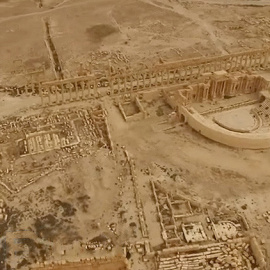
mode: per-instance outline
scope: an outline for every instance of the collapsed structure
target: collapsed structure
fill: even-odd
[[[197,202],[193,202],[183,196],[170,194],[166,192],[161,185],[152,180],[150,182],[157,208],[157,213],[161,228],[161,233],[166,247],[160,251],[156,257],[157,270],[190,269],[198,270],[211,269],[256,269],[256,267],[261,267],[261,269],[266,269],[266,263],[263,254],[259,248],[256,238],[248,234],[249,226],[244,216],[232,217],[218,214],[208,210],[205,212]],[[154,254],[150,252],[146,256],[153,256]]]
[[[80,109],[71,108],[66,110],[61,110],[57,113],[49,113],[45,115],[38,114],[27,117],[19,117],[2,121],[0,130],[1,136],[0,150],[2,167],[0,171],[1,178],[0,185],[6,189],[9,193],[16,193],[35,182],[39,179],[68,164],[72,159],[72,155],[89,155],[92,149],[103,147],[107,148],[111,151],[113,147],[107,122],[106,113],[103,107],[100,104],[94,107],[88,107]],[[42,156],[38,155],[34,162],[30,162],[33,155],[44,154],[53,150],[61,150],[65,150],[66,154],[61,153],[62,158],[56,159],[54,163],[50,165],[44,159],[42,162]]]

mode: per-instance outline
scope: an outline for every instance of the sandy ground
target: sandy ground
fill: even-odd
[[[100,60],[96,54],[95,60],[92,53],[121,51],[130,61],[124,65],[136,66],[142,61],[146,64],[157,63],[160,56],[167,61],[204,55],[221,54],[255,48],[260,48],[269,44],[268,15],[270,7],[263,1],[255,1],[259,4],[255,8],[250,1],[238,1],[245,8],[222,1],[186,1],[182,3],[177,1],[125,0],[126,1],[104,0],[83,0],[69,1],[43,0],[43,5],[40,9],[37,2],[28,0],[20,1],[1,1],[0,12],[1,50],[0,55],[2,60],[0,64],[1,77],[11,79],[9,73],[20,70],[25,71],[45,66],[47,79],[55,77],[49,53],[45,43],[44,19],[49,19],[51,27],[51,35],[66,76],[75,75],[80,62],[85,64],[89,61]],[[99,27],[99,36],[93,32]],[[7,79],[3,82],[7,84]]]
[[[244,212],[250,221],[255,227],[255,232],[259,234],[261,238],[266,240],[268,253],[270,249],[269,225],[259,217],[269,209],[269,197],[270,187],[269,150],[254,151],[228,148],[212,142],[193,132],[187,127],[180,128],[181,130],[164,135],[164,132],[157,132],[160,127],[159,123],[163,120],[158,118],[130,124],[125,124],[119,115],[118,119],[114,119],[112,129],[115,140],[127,145],[129,150],[140,164],[141,168],[154,167],[155,169],[155,164],[160,164],[175,171],[180,170],[184,182],[174,183],[181,191],[187,192],[190,196],[199,200],[205,205],[218,202],[224,207],[233,208],[237,208],[240,212]],[[243,205],[247,205],[247,209],[243,210]],[[168,188],[173,183],[168,182]],[[147,201],[147,194],[144,199]],[[111,110],[116,110],[112,106]]]

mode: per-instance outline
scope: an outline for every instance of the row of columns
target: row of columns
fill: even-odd
[[[42,105],[47,105],[45,104],[51,105],[56,103],[57,104],[61,103],[60,104],[68,102],[77,101],[90,98],[93,96],[97,96],[97,85],[96,81],[73,81],[75,82],[65,83],[59,83],[52,85],[43,85],[41,84],[39,88],[39,92],[41,99]]]
[[[115,93],[127,92],[132,91],[139,90],[141,87],[141,89],[150,88],[151,86],[151,80],[150,78],[147,85],[146,80],[147,74],[148,74],[149,77],[149,73],[142,73],[143,74],[125,75],[116,77],[111,79],[111,84],[110,82],[112,92]]]
[[[28,153],[30,154],[40,152],[42,152],[53,149],[58,148],[59,145],[56,143],[55,138],[56,135],[52,132],[48,133],[40,133],[38,136],[37,134],[32,136],[30,135],[31,136],[26,135],[26,141],[28,149]],[[49,143],[48,138],[45,138],[45,136],[49,137],[50,139],[51,145],[49,145]],[[32,146],[31,144],[32,142],[33,144]]]
[[[210,85],[202,83],[192,86],[192,91],[188,92],[186,97],[189,102],[195,102],[193,101],[201,102],[207,100],[223,99],[225,95],[237,95],[243,93],[248,94],[260,91],[264,88],[265,84],[264,78],[257,76],[244,76],[237,79],[231,78],[220,80],[215,80],[215,79],[210,82]]]
[[[135,74],[125,74],[115,77],[109,78],[110,89],[113,93],[130,92],[147,89],[154,87],[159,87],[175,84],[180,84],[200,77],[203,73],[216,71],[220,70],[235,71],[247,69],[249,68],[256,69],[267,66],[269,62],[269,51],[261,51],[263,52],[258,52],[235,55],[230,55],[212,59],[205,63],[201,63],[194,61],[194,63],[184,66],[182,65],[169,69],[165,67],[158,70],[144,71],[146,72]],[[69,83],[71,87],[67,87],[67,83],[59,82],[59,81],[51,86],[51,84],[42,84],[39,88],[40,96],[43,104],[65,103],[82,99],[86,99],[91,97],[91,95],[97,96],[97,80],[83,80]],[[48,95],[46,98],[43,87]],[[69,96],[68,98],[66,92],[68,88]],[[90,84],[94,86],[92,91]],[[76,96],[73,98],[74,91]]]
[[[181,79],[185,81],[188,74],[187,70],[183,71],[185,72],[183,79],[179,69],[173,70],[162,70],[158,72],[154,72],[150,71],[139,74],[125,75],[119,76],[112,78],[110,83],[111,89],[113,93],[117,93],[142,90],[153,87],[164,86],[176,83]]]
[[[113,81],[111,85],[112,91],[117,93],[131,91],[153,87],[162,86],[173,84],[181,83],[189,80],[193,77],[194,78],[198,78],[204,73],[209,72],[213,72],[221,70],[226,70],[230,72],[242,70],[249,69],[249,68],[256,69],[262,68],[267,66],[269,62],[269,55],[266,51],[262,53],[251,53],[233,56],[229,55],[225,58],[218,59],[212,62],[196,65],[196,64],[184,67],[175,68],[170,70],[166,69],[158,71],[149,71],[144,73],[132,75],[123,75],[112,79]],[[130,82],[130,86],[127,86],[128,79]],[[146,83],[146,77],[148,77],[148,83]],[[133,75],[137,79],[133,80]]]
[[[267,66],[269,62],[269,57],[268,53],[253,53],[255,54],[251,54],[236,56],[231,58],[231,65],[229,69],[229,71],[233,71],[247,69],[251,68],[252,69],[256,69],[263,68],[267,67]]]

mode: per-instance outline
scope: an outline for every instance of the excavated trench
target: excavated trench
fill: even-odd
[[[59,58],[57,52],[56,48],[51,37],[50,24],[48,20],[44,20],[45,26],[45,36],[46,34],[45,41],[48,48],[52,64],[53,64],[54,70],[57,78],[60,79],[64,79],[64,76]]]

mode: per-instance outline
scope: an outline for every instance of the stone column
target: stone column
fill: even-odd
[[[65,103],[64,88],[64,87],[63,83],[61,83],[61,87],[62,99],[62,103]]]
[[[80,83],[82,90],[82,99],[86,99],[85,92],[85,82],[84,81],[80,81]]]
[[[139,74],[136,74],[136,78],[137,86],[136,91],[138,91],[140,87],[139,86]]]
[[[161,73],[161,86],[163,86],[163,70],[159,73]]]
[[[31,149],[30,145],[29,138],[26,134],[26,140],[25,138],[27,145],[28,153],[30,154],[33,152],[31,151],[30,153],[30,147]]]
[[[152,87],[152,83],[153,75],[152,71],[149,71],[148,75],[149,75],[148,87],[151,88]]]
[[[237,58],[237,65],[236,69],[237,71],[241,71],[242,69],[242,60],[243,56],[241,55],[240,54]]]
[[[49,86],[46,86],[46,90],[48,94],[49,105],[52,105],[51,94],[51,90]]]
[[[233,71],[231,72],[235,71],[235,69],[237,65],[237,56],[233,56],[235,57],[232,57],[230,71]]]
[[[233,65],[231,71],[233,71],[233,72],[237,70],[238,66],[238,56],[235,56],[234,59],[233,63],[235,64]]]
[[[200,77],[202,68],[202,65],[198,65],[198,75],[197,73],[198,77]]]
[[[31,86],[30,92],[31,94],[31,90],[33,94],[35,90],[34,87],[34,82],[33,75],[31,75]]]
[[[253,55],[251,54],[249,58],[250,60],[249,67],[252,68],[253,68]]]
[[[224,81],[224,82],[222,90],[221,97],[223,99],[224,99],[226,88],[227,90],[228,84],[228,80]]]
[[[245,76],[241,78],[242,80],[242,88],[238,89],[241,90],[238,92],[246,93],[247,92],[248,84],[248,78],[249,77]]]
[[[268,51],[264,53],[263,58],[263,65],[262,63],[263,68],[266,68],[268,66],[269,60],[269,52]]]
[[[238,67],[238,62],[239,56],[235,56],[234,59],[235,59],[234,64],[232,71],[237,71]]]
[[[248,65],[248,56],[246,53],[245,58],[244,65],[244,69],[246,69]]]
[[[206,85],[205,90],[205,99],[208,100],[209,98],[209,85]]]
[[[91,96],[91,87],[90,82],[88,79],[86,82],[88,92],[87,90],[87,93],[89,99]]]
[[[253,62],[254,60],[253,67],[255,69],[257,69],[257,54],[254,54],[253,57]]]
[[[178,69],[177,70],[177,77],[176,78],[178,79],[175,81],[179,83],[181,78],[181,72],[180,68]]]
[[[154,84],[156,88],[158,85],[158,73],[156,72],[154,72],[155,80]]]
[[[245,89],[244,81],[243,78],[245,77],[240,77],[238,80],[238,90],[236,90],[240,93],[244,91],[242,90]]]
[[[56,98],[56,102],[58,105],[59,101],[59,97],[58,86],[53,86],[54,88]]]
[[[226,95],[230,95],[232,87],[232,80],[233,82],[232,78],[229,78],[226,84],[225,92],[224,93],[224,97]]]
[[[41,100],[41,105],[43,106],[44,105],[44,101],[42,88],[39,82],[39,93]]]
[[[145,80],[145,86],[148,88],[152,87],[151,86],[151,73],[149,72],[145,72],[145,76],[144,74]],[[148,84],[147,81],[147,76],[148,78]]]
[[[73,90],[70,84],[68,86],[66,83],[66,88],[68,88],[69,92],[69,101],[71,102],[73,100],[72,95],[72,90]]]
[[[94,90],[93,88],[94,92],[94,96],[97,97],[98,95],[98,91],[97,80],[95,77],[94,82]]]
[[[229,72],[231,72],[233,67],[233,63],[234,57],[231,57],[230,61],[230,65]]]
[[[214,100],[215,100],[216,96],[216,93],[217,83],[214,79],[211,89],[211,99]]]
[[[230,69],[232,65],[232,59],[230,58],[231,59],[227,59],[226,62],[226,71],[227,69],[230,73]]]
[[[206,99],[206,86],[204,83],[202,89],[203,89],[202,96],[202,100],[200,101],[205,101]]]
[[[218,87],[216,86],[218,86],[218,82],[215,81],[215,86],[213,90],[213,100],[216,100],[217,95],[217,91]]]
[[[225,81],[220,81],[217,83],[216,96],[216,97],[220,99],[221,97],[222,90],[223,86],[223,82]]]
[[[260,69],[261,63],[261,58],[262,60],[261,54],[257,54],[256,57],[256,69]]]
[[[127,90],[127,83],[126,78],[127,80],[127,76],[128,75],[124,74],[124,92],[128,91]]]
[[[252,93],[256,92],[257,88],[259,84],[258,77],[255,77],[253,80],[252,87],[251,93],[252,91]]]
[[[145,73],[142,74],[143,84],[143,89],[145,89]]]
[[[109,85],[111,93],[115,93],[114,88],[114,80],[110,75],[108,79],[109,81]]]
[[[175,83],[176,79],[176,74],[177,70],[175,68],[173,71],[173,83]]]
[[[119,94],[121,89],[120,84],[120,77],[117,77],[117,88]]]
[[[205,72],[205,64],[201,64],[200,67],[200,74],[206,73]]]
[[[145,78],[146,82],[145,83],[147,88],[150,88],[151,86],[151,73],[149,72],[145,72]],[[148,83],[147,81],[148,79]]]
[[[130,77],[130,90],[132,93],[133,89],[133,74],[131,74]]]
[[[240,65],[239,70],[242,70],[243,68],[243,57],[245,56],[241,55],[240,58]]]
[[[41,135],[41,137],[42,144],[43,148],[44,153],[47,149],[45,141],[45,134],[41,134],[40,137]],[[41,150],[42,150],[42,149],[41,148]]]
[[[263,59],[263,55],[265,55],[261,52],[258,54],[259,58],[258,68],[260,69],[262,67]]]
[[[256,69],[256,54],[253,54],[252,59],[253,57],[253,64],[252,62],[253,69]]]
[[[256,55],[252,54],[252,60],[251,65],[252,69],[255,69],[256,67]]]
[[[190,72],[190,80],[192,76],[193,75],[193,71],[194,67],[192,66],[191,65]]]
[[[75,84],[76,98],[77,102],[79,99],[78,86],[76,81],[75,80]]]
[[[187,79],[187,67],[185,67],[184,70],[184,81],[188,80]]]

